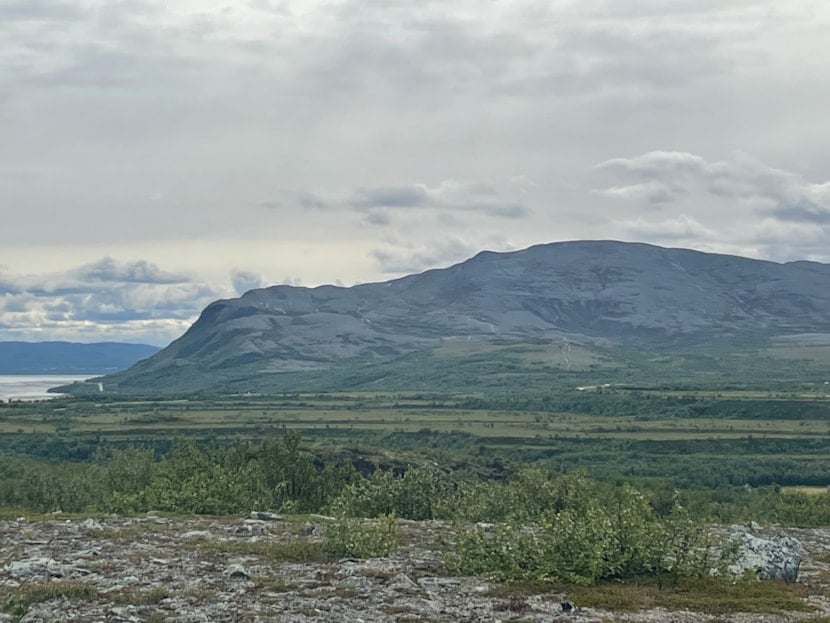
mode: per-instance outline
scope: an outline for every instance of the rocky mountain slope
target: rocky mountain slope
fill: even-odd
[[[779,263],[642,244],[607,241],[582,241],[547,244],[509,253],[482,252],[463,263],[386,282],[345,287],[325,286],[314,288],[278,286],[250,291],[240,298],[214,302],[205,309],[196,323],[177,341],[125,373],[106,378],[107,386],[127,391],[148,388],[202,389],[216,383],[279,373],[329,369],[345,362],[383,362],[409,353],[453,342],[548,339],[634,345],[663,344],[697,335],[733,335],[758,331],[771,335],[830,331],[830,265],[808,262]]]

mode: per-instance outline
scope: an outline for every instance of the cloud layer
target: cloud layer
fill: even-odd
[[[709,161],[693,153],[655,151],[632,157],[608,159],[595,168],[611,175],[623,183],[592,191],[596,194],[651,209],[652,213],[683,210],[678,216],[655,220],[642,217],[617,222],[633,236],[662,241],[680,241],[699,248],[711,245],[754,248],[753,255],[775,259],[814,259],[826,261],[830,255],[830,181],[810,182],[798,174],[768,166],[742,153],[736,153],[729,160]],[[710,206],[710,224],[706,226],[689,214],[699,205]],[[733,230],[722,227],[729,212],[738,217]]]
[[[362,0],[245,0],[229,3],[218,0],[5,0],[0,5],[0,264],[4,335],[65,336],[123,335],[118,328],[150,323],[159,334],[174,335],[210,296],[229,296],[266,283],[361,283],[460,260],[484,247],[501,251],[556,240],[586,238],[639,240],[782,260],[805,258],[830,262],[826,103],[829,99],[830,7],[818,2],[607,0],[481,2],[477,0],[373,2]]]
[[[530,216],[530,210],[523,204],[521,195],[533,183],[525,176],[515,176],[510,180],[500,185],[487,182],[444,180],[433,187],[423,183],[411,183],[393,186],[360,187],[345,196],[308,192],[303,193],[296,199],[299,206],[305,209],[320,210],[348,210],[363,215],[365,223],[373,225],[390,225],[399,211],[448,214],[457,213],[507,219],[523,219]],[[260,202],[263,207],[279,209],[284,204],[280,202]]]
[[[32,340],[45,339],[61,339],[87,341],[94,339],[114,339],[163,345],[179,335],[189,326],[204,306],[229,291],[220,290],[186,275],[169,273],[146,261],[124,263],[107,258],[63,272],[36,276],[0,274],[0,339]],[[240,272],[233,275],[234,286],[238,283]],[[252,284],[251,277],[244,274],[248,286]]]

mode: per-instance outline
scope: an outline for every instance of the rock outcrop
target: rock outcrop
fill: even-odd
[[[738,550],[730,570],[737,575],[742,575],[747,572],[752,572],[761,580],[782,580],[788,583],[792,583],[797,581],[802,558],[803,546],[797,539],[786,534],[780,534],[766,538],[757,535],[751,526],[733,526],[730,531],[730,540],[737,544]]]

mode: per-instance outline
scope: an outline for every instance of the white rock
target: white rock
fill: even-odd
[[[89,530],[99,531],[103,530],[103,527],[99,521],[93,518],[89,518],[80,523],[80,527],[84,529]]]
[[[285,519],[283,517],[274,513],[269,512],[265,511],[252,511],[250,515],[251,519],[263,521],[282,521]]]

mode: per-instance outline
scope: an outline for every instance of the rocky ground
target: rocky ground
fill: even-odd
[[[690,610],[672,612],[658,608],[618,613],[583,607],[570,595],[558,592],[510,594],[503,586],[477,578],[454,577],[444,570],[441,544],[449,527],[431,522],[400,522],[404,546],[391,556],[372,559],[321,559],[319,545],[328,521],[318,517],[285,519],[263,513],[247,518],[175,518],[152,515],[129,518],[0,520],[0,603],[5,609],[0,621],[47,622],[173,622],[178,623],[284,621],[472,622],[485,621],[561,622],[660,621],[683,623],[711,621],[788,623],[798,621],[830,621],[830,597],[830,529],[788,530],[804,544],[804,557],[799,578],[801,600],[815,608],[808,612],[789,611],[767,614],[729,613],[716,616]]]

